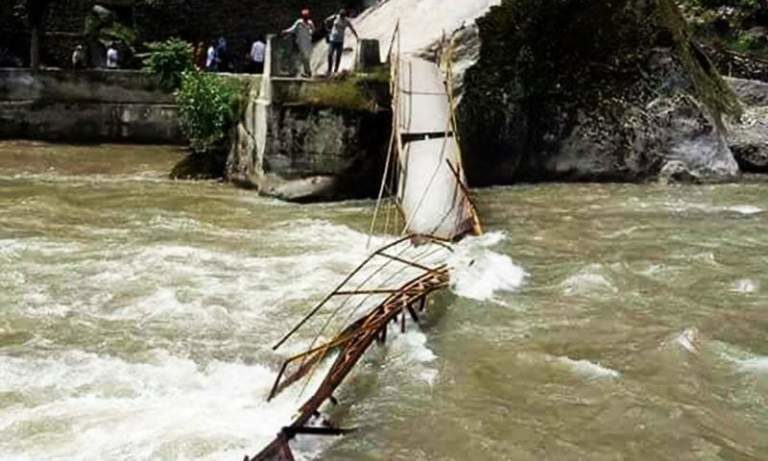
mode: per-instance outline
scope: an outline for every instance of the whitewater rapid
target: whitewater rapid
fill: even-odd
[[[147,238],[145,242],[116,243],[123,238],[132,239],[123,229],[84,228],[84,239],[71,241],[43,238],[2,238],[0,258],[14,263],[13,271],[4,271],[3,284],[12,284],[11,308],[18,311],[20,322],[62,323],[83,333],[93,331],[93,337],[81,344],[68,331],[58,332],[65,337],[50,340],[40,331],[34,332],[23,348],[48,351],[6,358],[0,370],[0,392],[19,394],[20,402],[0,410],[1,458],[24,460],[160,459],[234,459],[267,443],[293,416],[300,403],[311,394],[312,387],[295,386],[271,403],[266,402],[279,358],[266,351],[278,336],[308,308],[369,254],[368,236],[345,226],[318,219],[300,219],[270,226],[255,237],[244,231],[223,228],[190,218],[158,215],[134,223]],[[515,290],[523,281],[523,271],[508,258],[490,249],[505,237],[493,235],[460,243],[450,264],[455,265],[453,292],[476,299],[492,299],[497,290]],[[412,379],[433,383],[439,371],[429,366],[435,357],[423,332],[412,328],[404,335],[395,335],[388,349],[393,353],[389,366],[407,369],[419,365]],[[282,254],[264,255],[256,248],[229,251],[191,242],[154,241],[151,234],[205,234],[207,239],[257,238]],[[299,444],[301,457],[310,457],[324,446],[321,442]],[[71,275],[65,290],[50,283],[64,271]],[[0,336],[16,332],[20,326],[0,324]],[[375,247],[390,241],[393,237],[376,236],[372,242]],[[300,342],[280,353],[297,353],[305,343]],[[32,437],[26,432],[40,426],[40,437]],[[280,328],[270,327],[275,318],[283,319]],[[247,349],[242,349],[243,336],[251,337]],[[313,385],[323,376],[316,372]]]

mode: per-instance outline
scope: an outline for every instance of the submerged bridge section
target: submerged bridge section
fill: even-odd
[[[268,399],[270,400],[288,387],[303,381],[304,389],[312,391],[291,425],[283,428],[273,441],[254,457],[245,457],[246,461],[290,461],[294,459],[289,443],[298,435],[343,435],[351,430],[340,428],[321,416],[324,405],[338,403],[334,394],[373,343],[386,343],[389,326],[393,324],[404,333],[407,321],[419,323],[429,305],[427,301],[430,294],[449,286],[451,243],[466,235],[482,233],[477,214],[465,184],[460,149],[457,141],[450,85],[450,66],[443,72],[436,64],[417,58],[401,57],[394,46],[389,60],[392,72],[393,124],[389,155],[371,227],[372,235],[382,220],[384,234],[392,227],[401,237],[375,251],[304,317],[273,349],[279,349],[299,331],[308,332],[315,338],[304,352],[285,359]],[[312,379],[317,370],[326,366],[331,362],[320,381]],[[385,219],[379,219],[383,204],[388,205]],[[398,33],[396,29],[393,45],[397,43]]]
[[[396,94],[396,135],[398,139],[398,159],[400,167],[397,196],[405,218],[405,232],[428,235],[448,240],[452,240],[471,232],[480,232],[478,219],[473,205],[466,190],[460,150],[455,133],[455,120],[450,93],[450,87],[444,74],[436,64],[417,58],[400,58],[396,72],[397,83]]]

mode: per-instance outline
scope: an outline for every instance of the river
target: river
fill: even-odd
[[[299,457],[335,460],[503,460],[578,459],[739,460],[768,458],[768,183],[751,182],[740,184],[681,186],[590,184],[529,185],[478,191],[477,200],[488,234],[459,243],[457,251],[468,263],[457,276],[451,293],[440,296],[422,331],[414,327],[371,353],[342,390],[334,416],[359,431],[342,439],[302,439],[295,446]],[[321,297],[366,255],[366,231],[373,203],[361,201],[301,206],[279,202],[214,182],[173,182],[163,177],[180,154],[172,148],[142,146],[62,146],[24,142],[0,142],[0,460],[236,460],[259,450],[296,409],[300,390],[292,390],[270,405],[264,401],[280,362],[290,351],[275,354],[269,347]]]

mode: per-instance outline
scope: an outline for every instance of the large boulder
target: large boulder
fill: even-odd
[[[768,83],[759,81],[739,79],[728,79],[729,84],[745,106],[743,114],[730,125],[728,136],[728,142],[736,160],[742,171],[752,173],[768,173]]]
[[[504,0],[473,26],[462,31],[459,43],[478,43],[480,52],[476,60],[459,79],[461,98],[458,113],[467,173],[472,185],[480,185],[543,180],[643,180],[655,178],[670,161],[703,180],[731,178],[740,172],[725,137],[725,120],[739,116],[742,106],[703,53],[690,39],[687,27],[673,0],[622,0],[607,3],[583,0]],[[478,53],[471,45],[457,54],[459,70]]]
[[[768,106],[768,82],[736,78],[727,78],[726,80],[731,87],[733,91],[745,106]]]

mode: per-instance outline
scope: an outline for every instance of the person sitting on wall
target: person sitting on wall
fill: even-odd
[[[83,69],[87,67],[87,59],[84,46],[82,44],[78,44],[73,52],[71,60],[72,61],[72,65],[74,69]]]
[[[117,48],[117,44],[114,42],[112,42],[107,50],[106,57],[106,67],[109,69],[117,69],[119,66],[119,54]]]
[[[360,37],[349,19],[349,12],[345,9],[341,9],[338,14],[332,15],[325,20],[325,24],[328,34],[328,41],[329,45],[327,75],[331,76],[332,72],[338,73],[344,48],[344,41],[347,28],[351,31],[358,41]]]
[[[312,77],[311,62],[311,55],[313,46],[312,41],[312,37],[315,31],[315,27],[311,17],[309,8],[301,11],[301,17],[289,28],[283,31],[281,35],[293,35],[298,48],[303,70],[304,76],[308,78]]]
[[[260,35],[253,43],[250,52],[249,58],[250,63],[249,68],[250,72],[257,74],[262,74],[264,70],[264,65],[266,49],[266,45],[262,37]]]

